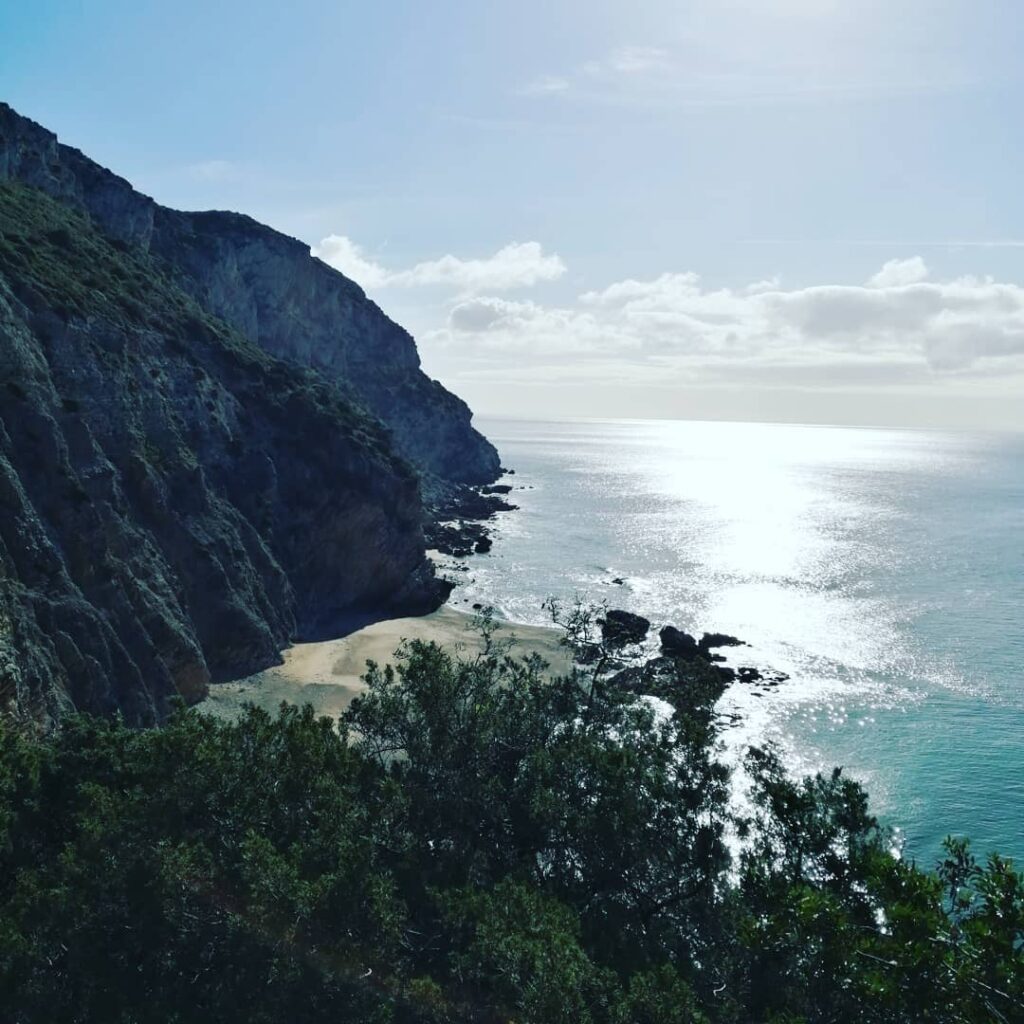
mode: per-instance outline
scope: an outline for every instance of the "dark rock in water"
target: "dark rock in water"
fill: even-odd
[[[481,603],[477,602],[472,604],[472,608],[475,610],[481,610],[483,609],[483,605]]]
[[[633,644],[641,644],[647,636],[650,626],[650,621],[642,616],[618,609],[608,611],[600,622],[603,640],[612,647],[620,647]]]
[[[513,510],[517,507],[498,494],[484,493],[483,487],[479,490],[465,486],[448,488],[432,502],[431,509],[437,518],[450,520],[457,518],[479,520],[490,520],[498,513]]]
[[[516,506],[509,503],[499,494],[484,493],[488,488],[477,489],[462,485],[439,482],[435,480],[429,486],[431,499],[427,506],[424,530],[427,547],[458,557],[465,557],[475,552],[484,553],[493,547],[485,523],[493,518],[497,513],[514,510]]]
[[[745,645],[744,642],[733,636],[726,634],[714,632],[710,633],[705,632],[699,642],[699,646],[705,650],[727,646],[736,646]]]
[[[755,667],[745,666],[741,666],[737,668],[737,674],[740,681],[746,683],[759,681],[764,678],[760,670]]]
[[[486,485],[480,488],[480,492],[484,495],[501,494],[507,494],[511,492],[513,488],[509,485],[493,484],[495,485]]]
[[[700,706],[710,710],[714,703],[733,679],[732,671],[712,664],[701,659],[688,660],[665,656],[648,660],[641,665],[625,668],[611,678],[610,683],[638,693],[656,696],[669,701],[675,705],[689,707]]]
[[[620,577],[616,577],[611,580],[612,585],[618,585],[620,586],[625,584],[625,579]]]
[[[426,542],[428,547],[457,558],[465,558],[476,552],[483,552],[489,550],[492,543],[483,524],[476,522],[461,521],[457,524],[426,524],[425,529]]]
[[[498,453],[471,425],[468,406],[422,372],[413,340],[346,278],[311,256],[307,246],[235,213],[180,213],[161,206],[0,103],[0,709],[47,725],[71,707],[107,714],[119,710],[135,725],[158,721],[175,696],[201,700],[209,683],[265,668],[291,639],[334,636],[381,616],[430,611],[450,592],[424,557],[422,494],[453,495],[490,515],[508,503],[470,488],[499,477]],[[479,532],[452,545],[467,555],[481,539]]]
[[[666,656],[690,660],[704,657],[704,653],[693,636],[680,630],[673,626],[667,625],[660,630],[659,634],[661,649]]]

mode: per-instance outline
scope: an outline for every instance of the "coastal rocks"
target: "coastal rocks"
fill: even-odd
[[[791,678],[785,673],[768,671],[763,671],[755,667],[747,666],[739,666],[736,670],[737,679],[740,683],[751,684],[760,683],[767,687],[774,688]]]
[[[729,646],[746,646],[743,641],[732,635],[714,632],[710,633],[705,631],[697,645],[704,651],[708,651],[714,648]]]
[[[493,545],[486,523],[502,512],[515,510],[516,506],[505,500],[501,493],[492,493],[492,489],[485,486],[479,488],[436,481],[429,484],[430,500],[426,508],[424,531],[427,548],[458,558],[464,558],[476,553],[487,553]]]
[[[599,621],[604,642],[610,647],[619,648],[629,645],[641,644],[646,638],[650,627],[650,621],[642,616],[618,609],[612,609],[607,612],[603,619]]]
[[[691,635],[669,624],[659,631],[661,650],[665,656],[686,661],[701,661],[713,664],[726,660],[720,655],[713,653],[715,648],[726,646],[745,646],[744,642],[729,634],[715,633],[704,633],[699,641]],[[731,680],[737,677],[737,671],[725,666],[715,664],[716,670],[725,678]]]
[[[699,659],[691,661],[665,656],[661,656],[624,669],[610,678],[610,684],[641,694],[662,698],[677,706],[710,708],[733,680],[732,671]]]
[[[424,524],[425,543],[429,549],[457,558],[466,558],[473,554],[478,543],[487,538],[485,529],[482,524],[461,522],[457,524],[437,523],[429,523]]]
[[[741,684],[760,687],[751,691],[752,696],[762,697],[789,679],[787,675],[750,666],[733,667],[721,663],[725,658],[712,652],[716,647],[746,646],[744,642],[729,634],[704,633],[701,640],[671,625],[666,625],[659,632],[661,655],[627,665],[610,677],[610,683],[637,693],[663,698],[677,707],[710,709],[731,684]],[[618,630],[638,620],[628,642],[639,643],[647,636],[647,619],[614,609],[600,621],[605,647],[615,649]],[[734,727],[738,715],[725,716]]]
[[[693,636],[670,625],[666,625],[659,632],[660,643],[663,654],[669,657],[690,660],[707,657],[706,650],[701,647]]]
[[[481,521],[492,519],[497,513],[515,510],[516,506],[505,499],[501,494],[491,493],[487,487],[480,488],[440,481],[430,481],[425,486],[425,492],[427,511],[431,517],[438,521],[461,519]]]

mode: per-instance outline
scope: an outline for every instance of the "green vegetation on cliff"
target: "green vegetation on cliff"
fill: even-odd
[[[769,751],[752,752],[753,810],[740,822],[730,809],[727,772],[714,759],[713,691],[689,695],[681,662],[674,714],[601,675],[549,680],[537,661],[514,661],[498,644],[468,663],[432,645],[415,643],[396,672],[370,668],[368,689],[340,726],[293,708],[274,719],[254,709],[233,725],[184,710],[163,728],[138,733],[113,722],[74,717],[46,741],[0,731],[0,1005],[11,1022],[349,1021],[682,1024],[686,1022],[995,1022],[1024,1020],[1024,887],[1012,867],[995,856],[979,868],[963,843],[951,843],[948,861],[933,875],[891,856],[889,838],[867,812],[863,790],[838,773],[797,783],[787,780]],[[730,854],[729,832],[739,833],[741,854]]]

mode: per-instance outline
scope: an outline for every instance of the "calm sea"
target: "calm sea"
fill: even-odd
[[[500,517],[493,553],[474,557],[455,602],[484,601],[516,621],[544,623],[543,598],[580,595],[688,629],[733,632],[750,643],[734,660],[788,672],[792,680],[770,693],[735,685],[723,700],[723,710],[741,714],[740,725],[725,731],[726,756],[770,737],[796,772],[840,766],[867,784],[876,814],[901,831],[905,855],[931,867],[946,833],[971,835],[979,854],[995,849],[1024,860],[1024,436],[784,425],[648,421],[531,422],[484,420],[480,426],[499,447],[520,511]]]

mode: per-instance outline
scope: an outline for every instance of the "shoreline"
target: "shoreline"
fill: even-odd
[[[222,718],[236,718],[248,702],[275,714],[282,702],[298,705],[311,704],[317,714],[338,718],[365,688],[360,677],[365,673],[367,659],[383,665],[396,663],[395,651],[404,640],[433,641],[465,658],[479,653],[483,645],[472,625],[475,616],[446,604],[426,615],[378,621],[341,638],[292,645],[282,651],[283,663],[238,680],[210,685],[209,696],[194,707]],[[560,644],[561,632],[555,628],[526,625],[498,619],[497,639],[516,639],[510,654],[520,657],[536,652],[550,664],[553,672],[569,672],[572,662],[569,650]]]

